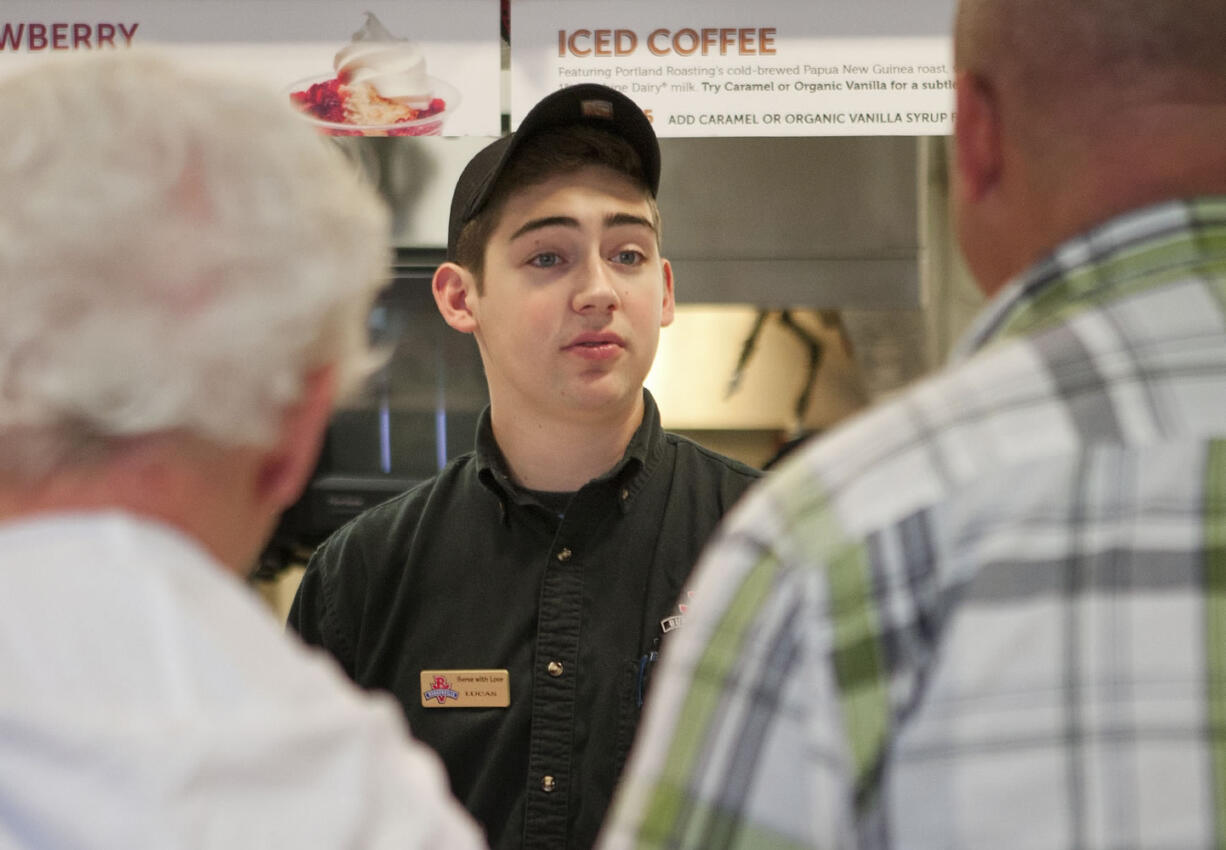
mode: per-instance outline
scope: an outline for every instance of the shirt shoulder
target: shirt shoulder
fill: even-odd
[[[763,476],[764,472],[743,462],[721,454],[682,435],[670,432],[664,432],[665,442],[679,457],[683,457],[693,464],[694,468],[708,474],[744,481],[747,486]]]
[[[450,462],[437,475],[360,514],[338,529],[318,547],[309,560],[289,612],[288,623],[307,642],[325,647],[337,657],[350,675],[355,675],[360,624],[366,617],[371,599],[390,599],[409,577],[411,554],[423,544],[445,545],[448,528],[467,516],[486,489],[478,479],[473,454],[466,454]],[[425,563],[433,562],[430,546],[426,545]]]
[[[333,532],[320,546],[311,559],[311,567],[331,572],[354,568],[347,565],[357,562],[371,565],[381,563],[393,552],[405,545],[423,524],[437,523],[437,518],[460,510],[484,488],[478,479],[475,456],[470,452],[453,459],[437,474],[371,508],[365,510]]]
[[[1080,442],[1031,345],[1024,339],[1005,343],[914,384],[899,395],[858,414],[789,457],[763,486],[772,493],[773,510],[798,519],[819,509],[832,515],[849,535],[860,537],[952,498],[961,491],[1015,468],[1076,452]]]
[[[24,641],[0,640],[0,645],[38,648],[0,658],[7,679],[21,683],[6,693],[0,723],[14,735],[0,764],[0,787],[21,787],[30,792],[7,797],[8,813],[32,835],[58,836],[75,848],[180,846],[203,826],[217,846],[245,846],[254,835],[269,846],[440,846],[480,847],[479,831],[448,794],[445,776],[434,754],[407,736],[401,714],[389,698],[361,694],[329,661],[288,638],[263,604],[243,584],[189,540],[168,529],[124,518],[51,522],[18,540],[27,559],[42,556],[27,578],[10,576],[1,636],[17,628]],[[67,803],[82,831],[54,817]],[[356,802],[345,797],[357,783],[371,790]],[[183,776],[210,776],[214,782],[183,783]],[[54,608],[44,604],[55,589]],[[63,594],[66,585],[85,592]]]

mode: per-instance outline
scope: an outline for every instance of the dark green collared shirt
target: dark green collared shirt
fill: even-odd
[[[361,516],[336,532],[311,558],[288,621],[309,642],[329,649],[359,686],[390,690],[402,703],[413,733],[443,756],[454,792],[485,827],[494,848],[586,848],[593,844],[637,727],[641,690],[667,619],[677,614],[680,593],[701,548],[722,516],[761,473],[661,429],[656,403],[645,390],[645,417],[618,465],[576,492],[562,518],[513,484],[493,437],[487,409],[478,427],[476,451],[454,460],[436,477]],[[421,670],[508,669],[511,701],[508,708],[422,708]]]

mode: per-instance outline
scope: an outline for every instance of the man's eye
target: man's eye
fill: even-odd
[[[645,257],[640,251],[628,249],[616,253],[613,258],[615,263],[629,265],[637,265],[645,261]]]
[[[562,260],[558,254],[551,252],[544,252],[534,255],[529,261],[529,265],[541,268],[549,268],[557,265]]]

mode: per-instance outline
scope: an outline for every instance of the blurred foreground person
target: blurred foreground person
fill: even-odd
[[[388,260],[385,212],[340,156],[272,94],[192,74],[150,54],[128,53],[56,60],[0,82],[0,186],[0,588],[0,846],[7,848],[478,847],[478,830],[447,794],[443,772],[432,752],[407,740],[402,717],[391,699],[374,700],[357,691],[324,656],[309,653],[288,636],[243,583],[280,511],[295,499],[310,473],[334,395],[360,379],[371,363],[364,322]]]
[[[735,848],[1209,848],[1226,842],[1226,511],[1226,44],[1221,0],[963,0],[956,22],[955,211],[961,248],[990,301],[948,369],[802,452],[736,513],[696,572],[689,624],[664,651],[646,716],[603,846]]]

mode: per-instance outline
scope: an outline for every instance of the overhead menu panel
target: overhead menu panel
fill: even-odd
[[[501,123],[499,0],[125,0],[5,0],[0,5],[0,77],[29,65],[81,53],[154,45],[186,62],[264,83],[315,109],[306,111],[323,131],[341,135],[399,135],[497,136]],[[357,108],[370,99],[360,96],[349,98],[336,87],[364,77],[391,106],[375,100],[378,110]]]
[[[953,102],[950,46],[953,0],[881,0],[742,3],[735,0],[619,0],[615,3],[579,2],[572,0],[516,0],[512,7],[511,116],[513,127],[539,98],[556,88],[580,82],[598,82],[622,90],[648,112],[660,137],[934,135],[950,132]]]

